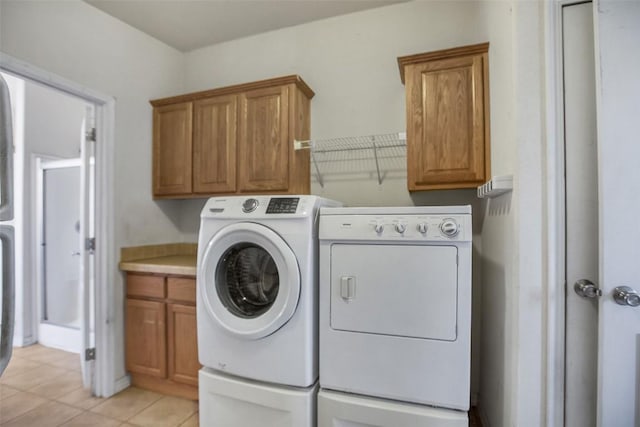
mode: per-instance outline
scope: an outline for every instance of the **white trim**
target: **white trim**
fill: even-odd
[[[546,6],[545,32],[546,70],[546,146],[545,161],[547,174],[546,179],[546,215],[547,219],[546,238],[546,258],[547,304],[546,317],[547,339],[545,375],[546,379],[545,402],[546,410],[544,423],[548,426],[564,426],[565,402],[564,396],[565,386],[565,244],[564,167],[564,141],[562,57],[562,7],[576,1],[556,0]]]
[[[34,81],[54,89],[99,105],[108,104],[111,100],[115,100],[111,96],[105,95],[99,92],[85,87],[77,83],[55,74],[29,64],[0,51],[0,69],[16,75],[22,78]]]
[[[547,181],[546,185],[547,219],[548,227],[546,231],[547,243],[547,278],[551,292],[548,296],[547,323],[548,330],[546,376],[547,380],[546,401],[547,410],[546,426],[563,426],[565,414],[565,349],[566,315],[565,311],[566,295],[566,262],[565,219],[566,215],[565,194],[565,169],[563,57],[562,37],[563,33],[562,20],[563,8],[575,4],[594,3],[590,0],[555,0],[547,6],[546,38],[546,106],[546,137],[548,142],[546,149]]]
[[[42,164],[45,161],[52,162],[60,159],[51,156],[32,153],[31,159],[32,183],[32,188],[36,188],[32,194],[31,205],[33,214],[32,234],[31,255],[35,262],[36,267],[33,271],[32,282],[34,285],[33,293],[35,300],[35,310],[30,314],[32,319],[34,341],[37,342],[39,338],[39,332],[40,314],[42,311],[42,285],[44,278],[43,263],[43,252],[41,243],[44,239],[43,220],[43,212],[44,208],[43,203],[43,182],[44,178]]]
[[[114,353],[116,335],[113,309],[118,303],[114,297],[114,272],[116,268],[114,253],[113,219],[114,214],[113,164],[114,160],[115,98],[82,86],[74,82],[0,52],[0,69],[37,82],[95,104],[97,136],[96,149],[96,236],[97,245],[95,262],[96,266],[96,373],[94,394],[103,397],[112,396],[126,381],[115,378],[115,361],[117,357]]]
[[[116,265],[114,243],[114,191],[113,184],[115,125],[115,99],[110,97],[107,102],[96,110],[96,119],[97,139],[95,152],[96,162],[95,184],[96,216],[95,230],[96,238],[96,254],[95,265],[96,273],[96,303],[95,307],[96,331],[96,361],[104,361],[104,364],[96,364],[96,395],[102,397],[108,397],[131,385],[129,375],[115,379],[115,364],[116,356],[113,351],[121,346],[116,345],[115,314],[115,307],[123,302],[115,299],[115,277]],[[99,282],[105,286],[98,286]]]
[[[38,341],[46,346],[60,349],[69,352],[80,354],[81,350],[80,335],[80,330],[75,328],[56,325],[55,324],[40,322],[38,328]],[[80,363],[80,356],[77,361]]]
[[[126,375],[114,381],[114,390],[112,394],[115,394],[131,386],[131,379],[129,375],[125,374]]]
[[[71,159],[63,159],[40,160],[40,167],[42,170],[47,169],[59,169],[75,167],[81,167],[81,158],[73,158]],[[37,156],[42,159],[46,156]]]

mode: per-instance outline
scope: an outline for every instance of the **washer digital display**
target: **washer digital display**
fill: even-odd
[[[291,214],[296,213],[297,207],[299,202],[299,198],[271,198],[267,207],[266,214]]]

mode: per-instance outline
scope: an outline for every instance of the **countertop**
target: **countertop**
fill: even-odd
[[[197,260],[195,244],[167,244],[165,245],[154,245],[129,248],[123,248],[121,252],[121,259],[119,266],[122,271],[131,272],[165,274],[191,276],[195,278]]]

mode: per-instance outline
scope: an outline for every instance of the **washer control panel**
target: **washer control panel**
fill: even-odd
[[[274,196],[248,195],[246,196],[235,196],[210,198],[205,205],[202,212],[202,217],[219,218],[250,219],[269,218],[306,218],[313,214],[317,209],[317,205],[324,202],[331,207],[331,203],[337,204],[338,203],[310,195],[290,196]]]
[[[296,213],[296,212],[300,198],[284,197],[282,198],[271,198],[268,205],[266,210],[266,214],[292,214]]]

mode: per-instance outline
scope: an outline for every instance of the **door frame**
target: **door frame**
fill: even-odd
[[[565,382],[566,294],[566,234],[565,219],[566,215],[565,162],[565,142],[563,64],[563,23],[562,16],[564,7],[584,3],[591,3],[593,8],[597,0],[554,0],[545,6],[545,67],[546,123],[544,155],[546,168],[546,174],[544,186],[546,194],[544,198],[546,205],[546,228],[544,232],[546,239],[545,254],[544,260],[546,269],[547,293],[543,309],[543,319],[546,329],[546,347],[543,354],[545,385],[541,391],[543,399],[543,411],[542,418],[547,426],[563,426],[565,414]]]
[[[3,52],[0,56],[0,69],[84,100],[95,105],[96,123],[96,160],[95,167],[96,227],[95,278],[96,282],[95,305],[96,362],[95,367],[95,395],[101,397],[108,397],[129,386],[130,381],[128,377],[116,378],[116,361],[121,355],[115,354],[117,333],[112,320],[116,304],[114,288],[116,267],[114,248],[114,193],[113,184],[114,168],[115,98],[101,93],[17,59]],[[32,300],[24,302],[32,307],[36,302]]]

